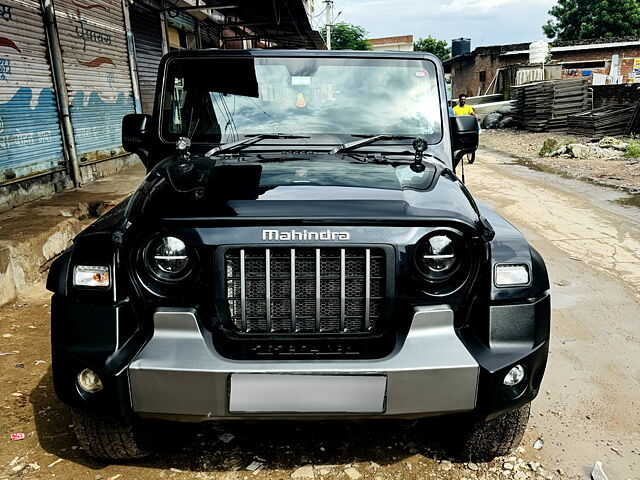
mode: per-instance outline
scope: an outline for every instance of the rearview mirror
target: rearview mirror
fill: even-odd
[[[450,116],[450,126],[452,139],[453,155],[453,163],[455,168],[464,155],[471,154],[477,150],[479,143],[479,128],[477,119],[470,115]]]
[[[125,150],[132,153],[136,153],[141,159],[143,163],[147,166],[147,162],[150,145],[150,135],[152,128],[152,116],[145,114],[128,114],[123,117],[122,126],[122,145]]]

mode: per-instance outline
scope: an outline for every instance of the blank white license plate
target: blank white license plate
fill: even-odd
[[[384,413],[385,401],[387,376],[375,375],[363,376],[345,375],[231,374],[229,411],[243,413]]]

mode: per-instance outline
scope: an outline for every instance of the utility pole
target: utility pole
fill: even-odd
[[[333,6],[333,0],[325,0],[324,2],[326,5],[325,11],[326,13],[325,20],[326,42],[327,49],[331,51],[331,32],[333,17],[333,12],[332,14]]]

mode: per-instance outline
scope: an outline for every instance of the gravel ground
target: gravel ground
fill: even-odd
[[[19,301],[0,308],[0,388],[0,480],[57,478],[61,479],[116,480],[171,478],[177,480],[196,478],[218,480],[289,480],[293,479],[352,480],[536,480],[561,479],[557,468],[547,467],[532,446],[538,435],[536,419],[532,419],[522,444],[513,455],[486,463],[475,464],[448,458],[441,445],[442,427],[434,423],[403,421],[329,422],[215,422],[204,424],[185,424],[158,422],[152,425],[158,445],[156,453],[143,460],[119,464],[94,461],[77,446],[68,409],[57,400],[52,386],[49,329],[50,299],[43,283],[39,283]],[[11,440],[11,433],[25,433],[24,440]],[[574,477],[565,473],[562,480]]]
[[[514,129],[502,129],[500,130],[483,130],[480,139],[481,146],[514,156],[530,167],[553,173],[558,173],[571,177],[589,181],[602,185],[621,189],[634,193],[640,192],[640,161],[636,159],[619,158],[613,159],[590,157],[580,159],[574,158],[552,157],[540,157],[539,153],[546,139],[553,138],[560,144],[590,142],[591,138],[554,132],[548,133],[535,133]]]

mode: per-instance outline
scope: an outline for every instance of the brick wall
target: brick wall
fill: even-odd
[[[471,57],[466,61],[454,63],[452,67],[452,92],[453,98],[457,98],[458,94],[464,93],[470,96],[475,96],[479,94],[484,94],[489,87],[495,76],[501,67],[506,65],[499,55],[492,54],[484,55],[476,55],[475,58]],[[481,81],[481,72],[484,72],[484,81]]]
[[[528,50],[528,44],[497,47],[480,47],[474,50],[474,54],[455,59],[451,62],[452,82],[452,93],[454,98],[463,92],[473,97],[479,93],[484,94],[499,69],[514,65],[528,65],[528,54],[518,55],[500,56],[507,51]],[[586,66],[582,68],[576,68],[568,65],[563,68],[562,78],[577,78],[583,76],[583,71],[587,70],[593,73],[610,74],[611,56],[618,54],[620,61],[620,72],[624,77],[623,82],[628,81],[628,76],[632,69],[634,58],[640,58],[640,46],[628,46],[626,47],[597,49],[557,52],[553,54],[552,63],[581,62],[597,61],[604,62],[604,66]],[[571,46],[572,42],[563,42],[557,46]],[[480,82],[480,74],[484,70],[485,82]],[[593,41],[593,43],[604,43],[604,41]]]
[[[631,105],[640,101],[640,84],[624,84],[622,85],[610,85],[592,86],[593,90],[594,108],[611,105],[620,104],[627,104]]]

